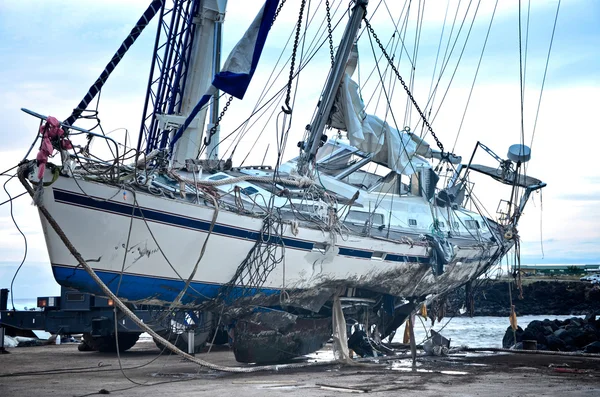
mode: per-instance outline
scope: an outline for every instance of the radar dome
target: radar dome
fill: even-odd
[[[524,163],[530,160],[531,156],[531,149],[524,145],[519,144],[515,144],[510,146],[508,152],[508,157],[511,161]]]

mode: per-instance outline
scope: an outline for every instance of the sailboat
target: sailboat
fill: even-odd
[[[371,35],[376,31],[367,18],[368,1],[356,0],[350,6],[343,35],[332,54],[332,66],[295,158],[269,166],[236,166],[234,159],[222,160],[217,156],[221,118],[229,116],[218,106],[223,93],[242,99],[256,69],[270,29],[285,1],[267,0],[221,68],[220,47],[226,0],[154,0],[88,93],[65,122],[27,110],[42,121],[32,149],[41,138],[40,152],[20,166],[21,181],[35,191],[34,200],[60,227],[60,233],[44,213],[40,214],[54,277],[61,286],[102,295],[104,291],[74,257],[65,237],[109,289],[130,305],[209,313],[213,324],[234,324],[234,350],[239,361],[254,362],[283,360],[317,350],[331,335],[331,316],[337,301],[345,314],[377,329],[378,337],[387,337],[416,309],[473,280],[492,268],[518,243],[517,225],[530,195],[546,185],[521,171],[531,156],[529,148],[521,144],[511,146],[504,160],[481,142],[474,150],[490,153],[498,162],[497,168],[474,164],[446,151],[378,38],[377,43],[425,126],[424,131],[436,140],[437,149],[411,129],[396,128],[377,116],[368,114],[353,75],[358,65],[357,37],[362,25]],[[108,136],[75,125],[131,45],[157,14],[159,23],[140,134],[134,158],[121,153],[123,145]],[[495,219],[467,206],[474,193],[468,178],[476,171],[512,188],[506,211]],[[114,156],[103,161],[89,151],[89,145],[74,146],[78,134],[90,141],[106,141]],[[282,104],[282,118],[290,116],[289,87],[300,70],[293,66],[303,16],[300,10],[286,102]],[[48,160],[54,152],[61,153],[59,165]],[[330,7],[327,1],[328,37],[331,41]],[[451,169],[450,177],[441,178],[442,169]],[[339,131],[335,137],[326,137],[326,130]],[[205,129],[206,114],[211,120]]]

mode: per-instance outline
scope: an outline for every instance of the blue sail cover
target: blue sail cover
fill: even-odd
[[[172,153],[174,144],[178,141],[201,109],[206,105],[217,90],[221,90],[240,99],[243,99],[255,71],[267,38],[278,4],[280,0],[267,0],[244,35],[232,50],[219,73],[215,75],[212,84],[205,95],[201,97],[199,101],[172,139],[170,147]]]

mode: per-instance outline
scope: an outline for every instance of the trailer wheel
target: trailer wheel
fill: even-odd
[[[177,334],[173,333],[175,332],[163,331],[158,332],[158,334],[184,352],[188,352],[188,338],[186,333]],[[208,336],[208,332],[204,331],[195,331],[194,346],[194,354],[202,352],[205,346],[206,341]],[[153,338],[156,346],[162,350],[166,348],[163,345],[155,339]]]
[[[79,348],[80,351],[88,351],[90,350],[109,353],[115,353],[117,350],[117,343],[114,335],[99,337],[93,337],[90,333],[85,333]],[[119,333],[118,336],[119,352],[123,352],[133,347],[139,338],[140,333]]]

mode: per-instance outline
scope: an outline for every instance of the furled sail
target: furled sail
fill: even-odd
[[[400,174],[410,175],[424,167],[430,167],[429,163],[416,156],[417,155],[427,158],[440,158],[439,152],[433,151],[427,143],[412,133],[398,130],[376,116],[367,114],[365,110],[365,106],[359,92],[359,86],[351,77],[356,67],[358,55],[355,47],[347,65],[345,75],[340,86],[336,100],[335,109],[331,116],[330,127],[346,131],[350,144],[364,152],[373,154],[373,161],[386,165],[392,170]],[[459,163],[462,159],[452,155],[449,161]]]
[[[278,5],[279,0],[267,0],[256,16],[254,20],[241,39],[231,51],[220,72],[214,76],[212,84],[186,119],[184,123],[178,130],[171,141],[171,150],[201,109],[206,105],[217,90],[221,90],[240,99],[243,98],[252,78],[259,60]]]

